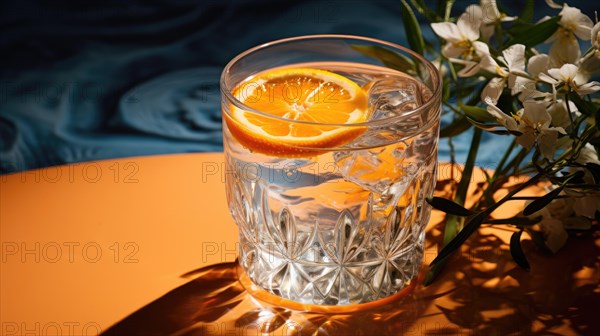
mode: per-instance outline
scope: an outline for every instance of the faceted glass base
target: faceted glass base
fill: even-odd
[[[283,309],[308,313],[335,314],[339,313],[346,314],[382,308],[392,304],[396,305],[400,303],[409,296],[422,281],[425,277],[425,268],[421,268],[416,278],[411,281],[408,285],[396,293],[385,298],[370,302],[350,305],[321,305],[302,303],[283,298],[267,291],[254,283],[240,264],[238,259],[238,265],[236,269],[238,280],[248,294],[257,299],[256,304],[269,305]]]
[[[412,226],[400,229],[391,236],[384,233],[380,235],[360,233],[353,227],[348,219],[340,218],[340,222],[346,222],[347,226],[337,226],[330,233],[315,226],[312,233],[307,234],[302,244],[305,248],[295,249],[297,253],[292,258],[274,242],[263,242],[259,245],[247,238],[241,229],[240,242],[240,266],[245,269],[248,276],[256,285],[280,297],[301,303],[321,305],[341,305],[358,304],[378,300],[392,295],[409,285],[418,274],[422,262],[424,233],[421,229],[411,230]],[[323,236],[333,237],[333,242],[345,238],[347,243],[335,244],[327,244]],[[365,241],[352,243],[351,239],[360,239]],[[357,238],[363,234],[368,237]],[[342,233],[346,237],[339,237]]]

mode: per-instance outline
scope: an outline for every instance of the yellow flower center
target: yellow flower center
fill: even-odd
[[[521,123],[522,119],[521,116],[517,114],[514,114],[512,115],[515,120],[519,123]]]
[[[505,78],[508,77],[509,73],[502,67],[501,67],[498,65],[496,65],[496,73],[500,76]]]
[[[468,40],[465,39],[453,44],[455,45],[454,46],[458,48],[471,48],[471,42]]]
[[[576,30],[577,29],[577,25],[572,23],[568,23],[566,24],[561,24],[559,28],[559,32],[563,34],[566,37],[572,36]]]
[[[468,60],[479,61],[479,58],[476,53],[476,50],[473,45],[471,41],[465,39],[458,42],[452,44],[455,48],[464,49],[463,53],[461,55],[463,59]]]

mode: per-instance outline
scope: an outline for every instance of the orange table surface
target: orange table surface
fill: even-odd
[[[417,285],[413,292],[399,302],[372,310],[330,315],[304,313],[258,302],[239,286],[235,271],[237,228],[230,217],[225,199],[223,153],[206,153],[127,158],[60,166],[0,176],[0,335],[94,335],[101,332],[118,335],[251,335],[261,332],[271,335],[306,334],[408,334],[417,335],[465,333],[486,335],[523,334],[600,334],[600,235],[593,233],[574,238],[554,257],[538,251],[529,240],[522,242],[532,268],[528,271],[518,268],[511,259],[506,242],[510,232],[508,228],[481,229],[450,261],[448,268],[432,286]],[[426,262],[431,261],[437,253],[441,214],[435,212],[428,228]],[[298,321],[294,328],[282,328],[286,320]]]

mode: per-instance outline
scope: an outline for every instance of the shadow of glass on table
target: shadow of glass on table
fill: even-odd
[[[506,242],[501,238],[511,231],[496,228],[483,230],[470,238],[460,254],[455,254],[450,261],[448,269],[428,288],[418,283],[413,290],[397,299],[351,312],[336,311],[332,313],[298,311],[275,303],[258,300],[248,292],[238,278],[237,263],[223,263],[207,266],[183,275],[193,279],[130,315],[107,330],[103,335],[255,335],[259,334],[280,335],[422,335],[456,334],[499,335],[599,334],[600,322],[597,313],[600,309],[600,236],[598,232],[574,238],[555,256],[543,255],[529,240],[522,243],[532,265],[529,271],[518,268],[512,260]],[[428,231],[428,242],[435,241],[440,234],[437,226]]]
[[[130,315],[107,330],[103,335],[171,335],[175,336],[210,335],[391,335],[565,335],[569,334],[600,335],[600,231],[589,232],[570,238],[565,246],[554,256],[542,250],[525,237],[521,243],[531,266],[529,270],[520,269],[511,258],[508,242],[515,229],[504,225],[483,225],[448,261],[446,268],[432,284],[425,287],[417,280],[407,289],[389,298],[368,304],[307,311],[300,305],[257,292],[239,270],[236,262],[211,265],[187,273],[182,276],[193,280],[171,291]],[[425,263],[430,262],[437,253],[443,234],[443,215],[434,210],[426,234]],[[440,179],[436,187],[436,196],[448,197],[452,189],[452,180]],[[471,183],[469,195],[480,193],[485,186],[480,183]],[[522,206],[510,205],[502,214],[518,211]]]

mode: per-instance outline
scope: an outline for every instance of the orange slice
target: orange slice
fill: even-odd
[[[245,111],[231,104],[229,112],[224,114],[228,129],[239,142],[250,150],[265,154],[286,157],[303,157],[316,155],[320,153],[319,149],[335,148],[350,142],[366,130],[365,126],[334,126],[330,124],[353,124],[365,122],[367,118],[367,98],[362,88],[350,79],[329,71],[309,68],[283,68],[260,73],[239,85],[232,91],[233,95],[247,106],[266,115]]]

